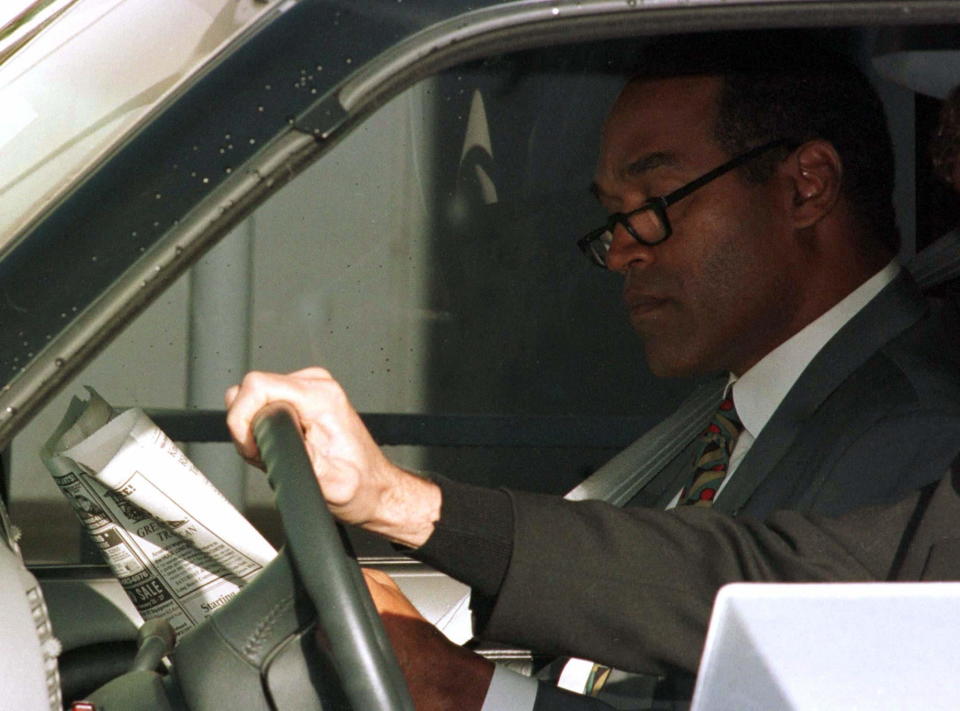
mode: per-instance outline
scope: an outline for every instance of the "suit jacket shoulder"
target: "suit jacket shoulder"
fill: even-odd
[[[772,417],[714,506],[727,513],[766,516],[774,510],[788,508],[834,515],[861,506],[893,501],[904,494],[939,479],[960,447],[960,320],[952,304],[929,304],[906,274],[902,274],[847,324],[812,361]]]

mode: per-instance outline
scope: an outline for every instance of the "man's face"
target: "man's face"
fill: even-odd
[[[776,177],[763,184],[749,183],[738,169],[713,181],[667,209],[674,233],[666,242],[652,247],[640,244],[618,226],[606,261],[609,268],[625,275],[623,295],[631,323],[643,339],[649,367],[656,376],[676,376],[727,370],[741,374],[795,331],[792,321],[799,297],[794,273],[799,259],[782,213],[783,182]],[[630,82],[621,94],[606,121],[594,187],[598,197],[608,212],[628,212],[655,196],[662,196],[727,161],[731,157],[718,146],[712,134],[721,79],[713,77],[684,77]]]

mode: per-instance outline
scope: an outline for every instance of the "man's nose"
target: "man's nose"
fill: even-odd
[[[652,247],[642,243],[629,234],[625,227],[620,224],[616,224],[613,230],[611,243],[605,261],[606,265],[609,270],[624,274],[632,267],[644,265],[653,261],[654,257]]]

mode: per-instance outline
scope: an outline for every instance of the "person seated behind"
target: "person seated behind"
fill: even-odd
[[[960,86],[956,86],[947,96],[941,108],[938,124],[930,147],[934,174],[960,195],[960,113]],[[960,280],[955,276],[960,270],[960,225],[944,234],[914,257],[907,266],[920,286],[940,286],[943,281],[949,282],[946,289],[952,293],[960,292]]]

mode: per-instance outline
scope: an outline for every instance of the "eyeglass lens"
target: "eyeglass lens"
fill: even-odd
[[[624,229],[628,225],[633,237],[646,244],[657,244],[666,237],[668,230],[657,210],[648,208],[624,215],[617,215],[607,229],[599,234],[590,244],[593,257],[598,264],[605,265],[607,256],[613,240],[613,231],[619,223]]]
[[[667,228],[659,212],[655,209],[650,207],[627,214],[626,219],[635,235],[644,243],[652,244],[660,242],[667,235]]]

